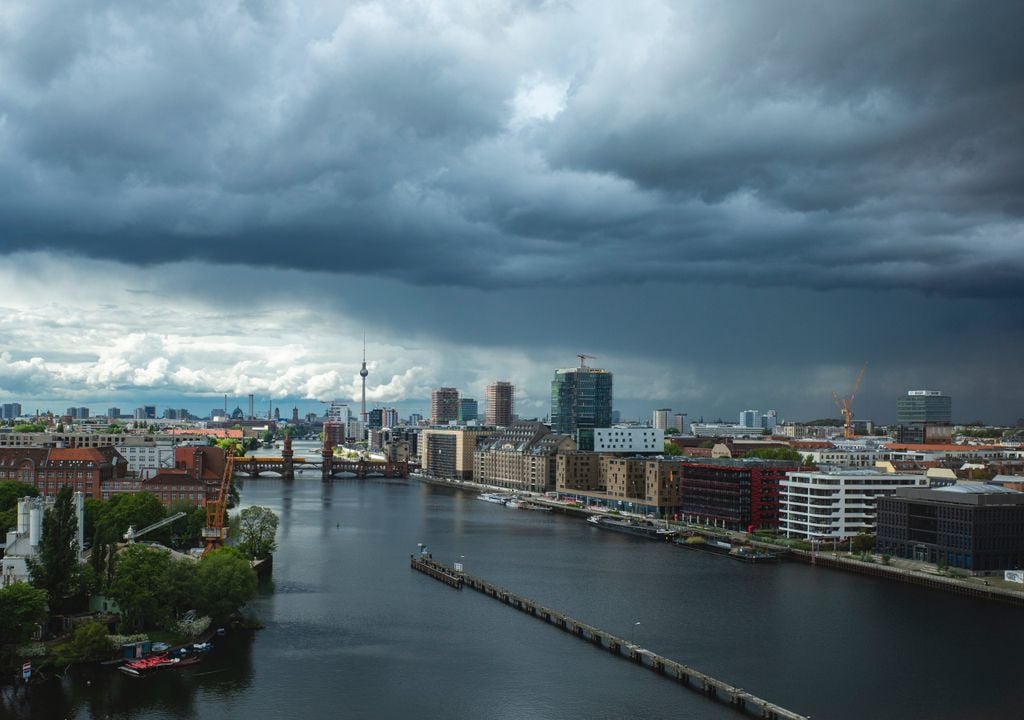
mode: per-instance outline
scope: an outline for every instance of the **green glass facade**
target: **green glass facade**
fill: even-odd
[[[602,428],[611,426],[612,406],[612,373],[596,368],[584,367],[557,371],[551,388],[551,417],[552,429],[555,433],[568,434],[576,438],[577,446],[580,450],[594,450],[594,428]]]
[[[951,397],[939,394],[909,394],[897,400],[897,419],[900,424],[919,423],[950,423],[952,419],[952,402]]]

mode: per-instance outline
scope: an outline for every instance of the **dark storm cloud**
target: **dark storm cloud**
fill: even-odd
[[[780,1],[750,4],[712,2],[609,4],[507,3],[480,10],[442,3],[289,6],[269,3],[6,3],[0,19],[0,251],[45,248],[148,264],[187,258],[384,276],[415,284],[490,288],[648,280],[821,288],[913,288],[946,295],[1020,297],[1024,286],[1024,123],[1024,44],[1018,42],[1024,7],[1018,3],[804,3]]]

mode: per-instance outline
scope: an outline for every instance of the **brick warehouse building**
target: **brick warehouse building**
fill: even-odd
[[[764,461],[721,460],[705,463],[681,462],[681,514],[704,522],[738,530],[776,529],[779,523],[779,490],[781,481],[785,479],[786,472],[798,469],[794,463]]]
[[[632,457],[627,458],[583,452],[560,453],[557,458],[556,483],[558,492],[586,502],[595,502],[620,509],[666,516],[688,517],[692,520],[738,530],[777,528],[779,523],[779,490],[787,472],[797,469],[793,463],[783,461],[711,459],[705,462],[677,459]]]
[[[175,449],[175,467],[162,470],[155,475],[139,482],[138,491],[148,492],[158,497],[163,504],[169,507],[173,502],[184,501],[196,505],[204,504],[211,493],[215,495],[224,472],[226,461],[225,451],[216,446],[180,446]]]
[[[34,485],[43,495],[54,495],[66,484],[87,498],[102,499],[108,496],[111,488],[122,486],[130,481],[127,461],[115,448],[107,446],[99,448],[0,448],[0,480],[14,480]]]

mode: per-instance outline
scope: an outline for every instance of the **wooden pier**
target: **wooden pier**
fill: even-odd
[[[597,647],[629,660],[658,674],[669,678],[682,685],[747,714],[767,720],[808,720],[807,716],[798,714],[690,667],[647,650],[601,629],[575,619],[471,575],[460,572],[429,557],[411,557],[411,567],[457,589],[468,587],[575,636]]]
[[[432,560],[429,556],[410,556],[411,568],[425,574],[456,589],[462,590],[464,582],[464,575],[459,573],[445,565]]]

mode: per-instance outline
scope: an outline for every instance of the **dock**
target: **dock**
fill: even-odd
[[[459,590],[468,587],[524,613],[556,627],[594,646],[672,680],[679,684],[748,715],[766,720],[808,720],[808,716],[801,715],[686,665],[660,655],[598,628],[476,577],[456,570],[427,556],[410,558],[412,568]]]

